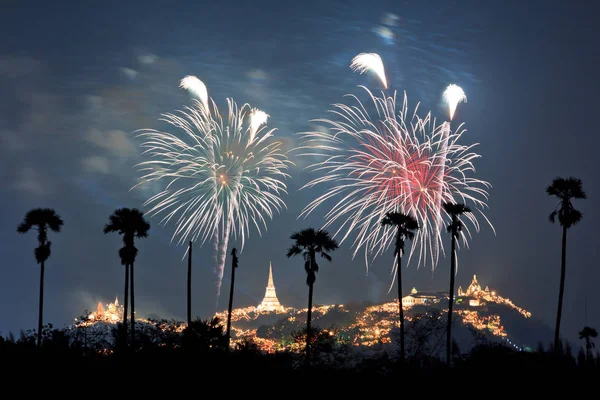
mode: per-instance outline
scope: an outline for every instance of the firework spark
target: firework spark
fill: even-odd
[[[353,58],[350,66],[353,71],[362,74],[370,70],[374,72],[378,76],[382,83],[385,89],[387,89],[387,82],[385,74],[384,67],[383,63],[379,55],[375,53],[361,53]]]
[[[467,98],[462,88],[454,84],[450,84],[444,92],[443,96],[449,108],[449,114],[450,120],[452,120],[456,109],[459,102],[466,102]]]
[[[179,87],[189,91],[191,94],[199,99],[206,110],[209,110],[207,88],[203,82],[195,76],[188,75],[181,80]]]
[[[183,244],[189,238],[194,241],[199,240],[203,243],[214,238],[217,281],[217,300],[219,296],[229,236],[240,237],[242,249],[251,226],[255,226],[260,236],[275,212],[286,206],[281,196],[287,193],[283,180],[290,176],[285,172],[291,163],[282,151],[281,142],[272,140],[274,129],[266,130],[266,114],[251,109],[248,103],[239,108],[232,99],[228,99],[228,116],[224,120],[213,100],[211,112],[199,101],[175,114],[164,114],[162,120],[180,130],[180,134],[176,134],[149,129],[139,131],[137,136],[143,139],[143,155],[150,159],[138,164],[143,175],[140,183],[164,183],[164,189],[147,200],[143,206],[150,205],[149,216],[162,215],[161,223],[165,224],[175,217],[176,227],[172,240],[179,237],[178,244]]]
[[[448,219],[440,205],[447,201],[460,201],[474,205],[473,209],[489,222],[481,210],[486,207],[488,183],[468,176],[474,171],[473,161],[480,156],[472,152],[472,146],[465,146],[458,143],[464,131],[460,126],[456,132],[452,132],[448,121],[438,126],[429,112],[424,118],[417,115],[418,104],[413,112],[409,113],[406,93],[399,110],[396,106],[396,97],[377,97],[364,86],[370,100],[366,107],[354,94],[355,105],[335,104],[332,112],[338,120],[321,119],[316,120],[330,127],[330,132],[301,132],[303,155],[318,156],[322,159],[308,167],[320,175],[308,183],[303,188],[327,185],[325,192],[307,205],[300,215],[305,217],[320,207],[327,207],[324,228],[339,222],[335,236],[341,237],[341,243],[355,233],[353,257],[363,248],[367,265],[393,243],[395,233],[394,228],[383,226],[379,223],[388,211],[399,211],[416,216],[420,226],[410,250],[410,258],[416,251],[419,255],[419,266],[430,258],[432,269],[437,264],[440,252],[443,248],[441,231]],[[464,215],[476,231],[480,227],[476,213]],[[468,224],[462,233],[465,246],[471,234]],[[367,110],[369,103],[372,107],[371,112]]]
[[[266,124],[269,115],[265,113],[265,112],[255,108],[252,111],[250,115],[250,126],[248,145],[249,145],[255,140],[256,134],[258,130],[262,125]]]

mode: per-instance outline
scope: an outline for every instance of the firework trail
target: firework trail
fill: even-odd
[[[351,69],[355,72],[362,74],[370,70],[374,72],[378,76],[382,83],[385,89],[387,89],[387,81],[385,76],[385,72],[383,63],[379,55],[375,53],[362,53],[354,57],[350,65]]]
[[[199,99],[204,108],[208,113],[209,108],[208,99],[208,94],[207,89],[204,83],[195,76],[188,75],[181,80],[179,87],[189,91],[193,95]]]
[[[161,223],[166,224],[174,217],[176,226],[172,239],[178,238],[178,244],[183,244],[189,238],[194,241],[200,240],[203,245],[208,239],[214,238],[217,282],[217,303],[219,298],[228,241],[231,236],[240,237],[242,250],[251,226],[255,226],[260,236],[266,228],[267,219],[272,219],[274,212],[286,206],[281,196],[287,193],[283,180],[290,176],[285,172],[291,163],[282,151],[281,142],[272,140],[274,129],[267,130],[265,126],[268,115],[245,104],[239,108],[233,99],[227,99],[228,111],[226,118],[222,117],[214,101],[200,95],[200,99],[176,114],[165,114],[161,119],[179,130],[178,134],[149,129],[139,131],[137,136],[143,139],[142,147],[148,160],[138,164],[142,174],[139,185],[145,183],[163,183],[164,189],[147,200],[143,206],[150,205],[149,216],[162,215]],[[206,88],[197,78],[186,80],[194,87]]]
[[[450,84],[443,93],[443,97],[447,104],[449,108],[449,114],[450,120],[452,120],[456,109],[459,102],[467,102],[467,98],[462,88],[454,84]]]
[[[474,204],[474,209],[489,222],[481,210],[486,207],[488,183],[469,176],[474,170],[473,160],[480,156],[471,151],[474,145],[466,146],[457,143],[464,132],[462,125],[453,133],[448,122],[437,125],[430,112],[422,118],[417,115],[418,103],[413,112],[409,112],[406,93],[398,109],[396,97],[376,96],[364,86],[370,100],[365,105],[355,95],[349,95],[354,101],[354,105],[334,104],[332,112],[336,118],[315,120],[329,126],[329,132],[301,132],[303,154],[322,159],[308,167],[320,175],[302,187],[307,188],[325,184],[328,189],[303,209],[301,216],[305,217],[320,207],[328,207],[324,227],[339,223],[335,236],[341,237],[341,243],[355,233],[353,257],[363,248],[368,271],[369,262],[386,250],[394,241],[395,229],[379,224],[387,212],[398,211],[412,215],[418,220],[420,227],[411,245],[409,260],[416,251],[419,265],[430,259],[432,268],[437,264],[440,252],[443,248],[441,231],[448,219],[440,205],[446,201],[461,201]],[[464,215],[472,227],[479,231],[478,216],[474,213]],[[466,246],[470,230],[467,224],[462,239]]]

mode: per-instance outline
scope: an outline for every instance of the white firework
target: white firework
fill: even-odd
[[[254,108],[250,115],[250,128],[249,135],[250,135],[247,146],[249,145],[254,141],[257,132],[260,127],[261,126],[267,123],[267,118],[268,120],[269,115],[264,112],[264,111]]]
[[[382,61],[379,55],[375,53],[360,53],[352,59],[350,67],[353,71],[362,74],[370,70],[378,76],[382,83],[385,89],[387,89],[387,80],[385,74],[384,66]]]
[[[211,111],[200,102],[195,101],[192,107],[187,107],[176,114],[164,114],[162,120],[179,130],[178,134],[150,129],[138,131],[138,137],[142,138],[143,155],[149,159],[138,164],[142,174],[140,184],[151,182],[163,183],[164,189],[147,200],[143,206],[151,206],[147,214],[152,216],[162,215],[161,223],[165,224],[174,219],[176,226],[172,239],[178,238],[178,243],[182,245],[188,238],[205,242],[213,237],[216,251],[217,297],[219,297],[229,237],[241,238],[241,249],[253,225],[260,235],[267,227],[267,221],[285,206],[282,195],[287,194],[284,180],[290,176],[285,172],[291,163],[282,150],[281,142],[273,139],[274,129],[267,130],[264,125],[266,118],[262,118],[258,123],[252,116],[252,109],[247,103],[240,107],[231,99],[227,99],[228,115],[224,119],[213,101]]]
[[[199,99],[202,104],[207,111],[209,110],[208,99],[208,94],[207,89],[204,83],[199,79],[195,76],[189,75],[181,79],[179,87],[189,91],[192,95]]]
[[[449,116],[450,120],[452,120],[459,102],[466,102],[467,98],[462,88],[454,84],[450,84],[443,93],[443,97],[447,104],[449,109]]]

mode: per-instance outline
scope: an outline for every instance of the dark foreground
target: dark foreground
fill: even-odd
[[[544,380],[545,384],[561,385],[571,379],[586,381],[591,377],[600,377],[600,356],[590,351],[587,355],[583,348],[574,356],[569,345],[558,354],[540,349],[534,352],[518,352],[502,345],[491,343],[479,344],[464,354],[455,354],[450,369],[439,357],[429,356],[423,352],[411,352],[405,364],[400,364],[396,352],[387,351],[362,353],[355,347],[332,340],[321,340],[314,343],[311,360],[307,365],[304,351],[283,351],[272,354],[261,352],[255,344],[248,342],[228,350],[225,338],[220,330],[200,332],[169,333],[159,339],[144,337],[143,332],[138,335],[134,344],[130,342],[126,344],[115,329],[116,347],[99,342],[93,345],[76,340],[59,330],[46,332],[42,348],[37,348],[33,335],[22,334],[19,339],[5,338],[0,339],[0,362],[3,373],[3,384],[7,389],[24,377],[60,375],[59,384],[73,383],[77,387],[112,384],[135,377],[133,382],[144,382],[145,387],[170,382],[178,382],[176,387],[190,385],[211,385],[216,392],[239,391],[243,395],[247,383],[266,385],[284,384],[301,392],[307,383],[340,386],[340,390],[374,385],[393,388],[400,382],[408,385],[407,377],[421,378],[444,377],[492,379],[497,385]]]

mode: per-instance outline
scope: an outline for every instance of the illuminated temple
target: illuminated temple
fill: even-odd
[[[468,287],[466,291],[463,291],[461,286],[459,286],[458,291],[458,296],[467,296],[467,297],[475,295],[476,295],[483,290],[482,289],[478,281],[477,280],[476,275],[473,275],[473,279],[471,283]],[[487,286],[484,290],[485,292],[489,292],[489,288]]]
[[[273,279],[272,270],[272,266],[270,262],[268,282],[266,289],[265,295],[261,303],[257,306],[256,311],[260,313],[265,312],[285,312],[285,308],[281,305],[277,297]]]
[[[96,311],[88,315],[88,320],[95,322],[103,322],[114,323],[122,321],[123,311],[123,306],[119,304],[118,298],[116,296],[114,303],[108,303],[105,308],[101,302],[98,303]]]

